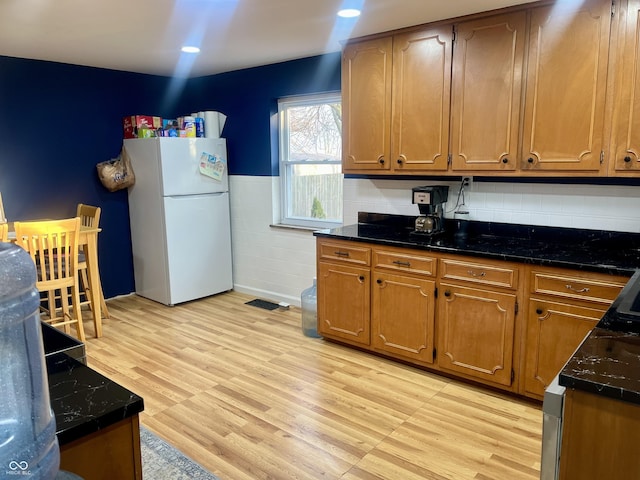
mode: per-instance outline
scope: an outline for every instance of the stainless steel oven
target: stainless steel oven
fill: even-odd
[[[559,385],[559,376],[556,376],[545,391],[543,402],[543,426],[542,439],[541,462],[541,480],[557,480],[559,477],[559,466],[561,449],[562,433],[563,415],[565,392],[565,387]]]

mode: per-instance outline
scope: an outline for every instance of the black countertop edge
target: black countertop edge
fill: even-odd
[[[336,228],[315,231],[314,236],[447,253],[460,254],[535,265],[557,267],[619,275],[631,276],[640,266],[640,234],[634,233],[497,223],[490,222],[465,221],[446,219],[444,232],[431,236],[413,234],[414,216],[378,214],[360,212],[358,217],[359,223]]]
[[[142,398],[73,358],[62,352],[46,356],[50,399],[56,422],[56,433],[61,446],[107,427],[143,411],[144,403]]]

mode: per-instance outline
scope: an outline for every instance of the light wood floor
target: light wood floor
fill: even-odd
[[[302,334],[300,309],[269,311],[243,304],[253,298],[233,292],[169,308],[133,295],[107,301],[112,318],[104,321],[104,338],[94,339],[91,322],[86,320],[88,365],[145,398],[140,422],[223,480],[290,479],[379,479],[402,480],[425,479],[490,479],[513,480],[539,478],[542,413],[537,405],[429,373]]]

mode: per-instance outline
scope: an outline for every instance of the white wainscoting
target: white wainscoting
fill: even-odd
[[[230,177],[231,221],[233,261],[234,289],[267,300],[300,306],[301,300],[300,295],[303,290],[311,285],[316,274],[315,238],[311,231],[269,227],[274,223],[274,207],[277,207],[278,177],[236,176]]]

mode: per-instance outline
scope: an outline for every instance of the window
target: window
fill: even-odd
[[[309,96],[284,98],[278,101],[279,121],[281,206],[281,224],[318,228],[329,228],[342,224],[342,180],[341,165],[342,131],[341,99],[339,92]]]

